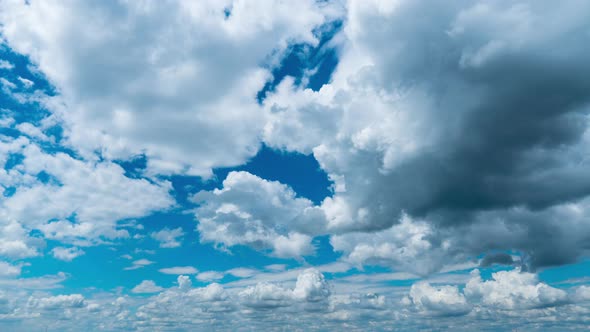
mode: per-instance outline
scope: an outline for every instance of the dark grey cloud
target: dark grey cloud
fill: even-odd
[[[402,3],[389,14],[363,17],[359,20],[365,24],[362,42],[376,63],[372,69],[378,86],[405,93],[408,99],[417,91],[428,100],[428,108],[413,111],[422,114],[420,120],[427,122],[431,139],[419,152],[407,158],[387,172],[377,172],[378,166],[358,168],[363,181],[370,176],[371,184],[348,182],[351,200],[357,207],[370,207],[372,221],[360,227],[371,230],[389,227],[403,211],[414,217],[434,222],[448,237],[473,237],[473,224],[496,223],[519,229],[519,236],[493,237],[478,243],[460,240],[469,248],[457,248],[474,254],[483,249],[520,249],[531,253],[533,265],[550,265],[571,262],[583,251],[582,241],[590,226],[579,226],[580,235],[573,234],[555,208],[560,205],[578,203],[590,194],[590,174],[586,160],[588,149],[587,136],[590,95],[590,22],[579,10],[588,10],[588,3],[572,1],[562,6],[547,1],[493,2],[456,1],[452,2],[412,1]],[[370,151],[361,159],[366,163],[380,163],[381,152]],[[358,186],[362,195],[354,193]]]
[[[495,264],[504,265],[510,265],[514,264],[514,261],[511,255],[504,253],[493,253],[485,256],[480,263],[481,268],[482,267],[487,267],[491,266]]]
[[[402,86],[408,89],[423,89],[433,105],[428,111],[428,119],[438,139],[427,149],[381,177],[380,185],[365,200],[405,210],[415,215],[426,215],[439,211],[475,211],[523,206],[533,209],[541,209],[583,197],[590,193],[590,176],[582,160],[585,152],[579,145],[587,126],[588,103],[590,99],[590,63],[586,60],[590,50],[588,33],[571,36],[575,22],[560,31],[541,32],[545,21],[558,19],[567,24],[568,17],[557,18],[563,11],[548,4],[541,6],[529,3],[520,20],[526,20],[529,15],[539,16],[528,31],[521,36],[523,44],[513,49],[499,50],[495,56],[476,66],[462,66],[460,61],[471,44],[485,44],[509,36],[482,28],[486,20],[502,20],[496,16],[509,15],[511,4],[495,2],[483,4],[482,23],[461,29],[480,28],[481,32],[465,32],[470,38],[452,32],[460,17],[476,7],[473,2],[465,2],[449,17],[445,4],[434,2],[406,2],[395,10],[395,15],[379,22],[369,38],[380,42],[375,51],[379,69],[387,70],[381,77],[384,85]],[[386,39],[397,52],[393,55],[382,52]],[[412,18],[426,15],[427,19],[418,21]],[[390,218],[389,210],[384,217]]]
[[[572,262],[586,252],[590,225],[586,222],[587,198],[590,194],[590,175],[588,171],[590,94],[590,19],[590,3],[575,0],[557,3],[546,1],[405,1],[375,4],[351,1],[342,39],[345,44],[339,64],[329,88],[312,95],[308,92],[277,93],[266,101],[267,106],[280,108],[265,138],[267,144],[297,151],[310,147],[322,167],[336,183],[334,196],[321,205],[327,215],[328,232],[342,234],[354,231],[380,234],[378,242],[362,236],[350,236],[336,240],[346,255],[354,253],[353,260],[380,261],[385,256],[385,234],[407,214],[411,219],[431,225],[420,239],[428,240],[430,251],[441,248],[449,260],[470,258],[495,250],[518,250],[529,256],[531,268]],[[306,128],[324,128],[321,135],[304,135]],[[389,246],[397,248],[397,239],[390,237]],[[373,252],[361,251],[369,242]],[[289,143],[289,138],[298,138],[296,143]]]

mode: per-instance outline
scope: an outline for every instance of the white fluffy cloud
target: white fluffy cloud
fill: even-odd
[[[169,193],[171,186],[168,182],[150,182],[140,179],[132,179],[125,176],[122,168],[115,163],[80,160],[64,153],[48,153],[35,143],[24,137],[12,138],[3,136],[0,140],[0,163],[3,167],[0,173],[1,184],[5,188],[13,188],[13,192],[0,202],[0,215],[3,219],[0,223],[0,255],[16,259],[36,256],[45,245],[43,238],[38,235],[31,235],[31,230],[39,230],[44,237],[67,244],[87,246],[129,236],[128,231],[117,226],[120,219],[144,216],[156,210],[166,208],[174,203]],[[69,261],[83,254],[83,250],[76,247],[57,246],[49,252],[57,259]],[[8,158],[21,157],[16,164],[7,166]]]
[[[45,310],[62,310],[68,308],[81,308],[86,306],[87,304],[84,297],[79,294],[72,294],[70,295],[59,295],[50,297],[36,298],[31,298],[29,301],[29,306]]]
[[[331,294],[330,287],[322,273],[315,269],[306,269],[297,276],[297,280],[293,289],[285,288],[279,285],[267,282],[258,283],[254,286],[250,286],[240,292],[239,295],[243,304],[249,307],[260,309],[266,309],[291,306],[296,305],[302,301],[305,303],[312,303],[326,302],[329,298]]]
[[[138,308],[135,318],[135,323],[139,326],[148,329],[165,324],[172,324],[175,326],[181,326],[187,329],[209,326],[213,325],[218,326],[222,324],[231,325],[230,321],[231,313],[235,311],[236,304],[232,302],[224,288],[218,284],[214,283],[202,288],[192,288],[185,281],[181,281],[182,287],[169,289],[162,292],[156,296],[151,298],[144,304]],[[171,311],[175,315],[170,315]]]
[[[12,277],[19,276],[21,273],[21,266],[15,265],[13,265],[7,262],[1,261],[0,262],[0,277]]]
[[[248,307],[262,309],[269,309],[290,306],[292,299],[292,292],[278,285],[263,282],[265,283],[259,283],[254,286],[249,286],[238,294],[243,304]]]
[[[175,229],[171,229],[165,228],[157,232],[150,233],[150,236],[154,239],[159,242],[160,248],[175,248],[181,246],[182,237],[185,235],[181,227]]]
[[[230,172],[223,182],[223,187],[209,192],[203,191],[194,196],[193,200],[201,205],[196,210],[198,222],[198,228],[202,242],[211,242],[228,247],[240,244],[247,245],[259,250],[270,249],[275,257],[298,257],[313,253],[314,249],[311,244],[312,236],[321,232],[323,225],[323,213],[308,199],[297,197],[294,191],[290,187],[275,181],[268,181],[247,172]]]
[[[139,3],[124,2],[89,4],[81,2],[32,2],[28,4],[18,1],[3,2],[1,11],[2,33],[13,49],[30,57],[61,93],[67,109],[54,110],[67,122],[67,136],[70,143],[85,153],[101,148],[103,155],[113,158],[125,158],[141,152],[147,154],[150,171],[158,173],[184,173],[208,176],[212,167],[239,165],[256,153],[266,113],[257,106],[256,95],[269,77],[269,71],[259,66],[265,62],[273,62],[294,42],[318,43],[312,31],[335,15],[335,6],[311,0],[291,2],[263,1],[256,2],[227,0],[193,3],[150,1]],[[231,10],[229,17],[223,10]]]
[[[455,285],[434,286],[424,281],[413,284],[409,292],[409,296],[403,299],[402,303],[413,306],[420,312],[430,315],[466,315],[474,308],[479,312],[483,310],[490,312],[505,312],[509,315],[509,311],[518,310],[537,310],[576,303],[582,303],[585,299],[584,294],[585,290],[584,286],[568,291],[552,287],[538,280],[538,276],[532,273],[522,272],[518,269],[493,273],[490,280],[483,280],[480,275],[480,271],[476,269],[471,272],[471,276],[462,291]]]
[[[3,238],[0,242],[0,255],[12,258],[23,258],[36,256],[38,255],[37,246],[42,244],[39,240],[28,236],[28,233],[22,225],[16,222],[11,222],[0,226],[0,238]]]
[[[454,286],[446,286],[434,287],[424,281],[413,285],[410,290],[409,296],[413,304],[420,309],[435,315],[462,315],[467,313],[471,310],[471,306],[466,300],[464,295],[460,293],[458,287]]]
[[[14,65],[8,61],[0,59],[0,69],[6,69],[10,70],[14,68]]]
[[[184,290],[185,291],[191,288],[192,284],[192,283],[189,277],[188,276],[180,275],[177,279],[178,287],[180,290]]]
[[[521,272],[517,268],[516,270],[496,272],[492,274],[492,280],[484,281],[481,278],[477,269],[472,272],[472,279],[466,284],[464,292],[468,298],[480,301],[483,305],[497,308],[510,310],[515,309],[523,309],[540,308],[562,304],[567,301],[567,293],[563,290],[552,287],[538,280],[537,275],[531,273]]]
[[[335,250],[343,252],[345,261],[360,266],[368,264],[376,264],[388,266],[400,270],[425,275],[438,270],[444,265],[448,263],[448,243],[438,243],[430,241],[435,233],[428,223],[421,221],[415,221],[405,214],[399,223],[385,230],[372,233],[350,233],[332,236],[331,243]]]
[[[574,294],[573,296],[576,301],[590,301],[590,286],[581,286],[576,289]]]
[[[466,286],[433,284],[420,281],[409,287],[380,287],[381,294],[373,292],[357,292],[349,285],[345,287],[333,287],[319,271],[307,268],[296,273],[290,281],[281,279],[280,271],[276,279],[245,286],[233,283],[225,284],[212,283],[204,287],[193,287],[188,276],[178,276],[176,283],[169,288],[160,287],[152,281],[143,281],[135,290],[149,295],[133,296],[122,296],[117,292],[97,294],[86,298],[78,294],[51,295],[35,292],[29,295],[21,290],[9,290],[0,293],[0,326],[8,319],[23,330],[33,330],[48,324],[61,330],[95,330],[103,328],[113,330],[201,329],[214,327],[225,330],[233,330],[245,326],[269,330],[295,326],[313,330],[362,329],[368,327],[379,330],[394,327],[403,330],[421,330],[447,328],[460,331],[470,331],[484,326],[491,329],[515,328],[524,324],[541,328],[583,327],[589,320],[584,317],[571,321],[572,315],[580,315],[590,310],[585,286],[571,289],[567,292],[568,302],[545,301],[542,306],[538,306],[540,298],[555,297],[545,289],[536,296],[523,295],[504,288],[514,289],[521,285],[534,286],[539,290],[547,286],[516,270],[505,271],[516,284],[510,285],[498,281],[506,277],[496,275],[484,282],[475,271]],[[470,284],[489,283],[478,297],[469,292]],[[510,308],[519,310],[517,315],[505,305],[508,298],[519,305]],[[297,325],[292,325],[296,316]]]
[[[327,299],[331,293],[329,286],[322,273],[315,269],[307,269],[298,275],[293,294],[294,298],[311,302],[321,301]]]
[[[156,283],[152,280],[143,280],[143,281],[132,289],[131,288],[131,292],[136,293],[155,293],[159,292],[163,290],[163,288],[155,284]]]
[[[75,258],[85,254],[85,252],[79,248],[75,247],[65,248],[67,247],[56,247],[51,250],[51,254],[56,258],[60,260],[67,261],[71,261]]]
[[[154,262],[147,259],[141,259],[133,261],[131,266],[125,268],[125,270],[134,270],[142,268],[149,265],[154,264]]]
[[[167,208],[174,203],[169,193],[172,185],[168,182],[153,183],[143,179],[132,179],[125,176],[124,171],[119,165],[109,162],[98,162],[76,159],[65,153],[50,154],[25,138],[6,139],[1,142],[3,155],[3,166],[10,155],[22,155],[22,161],[8,170],[4,169],[0,177],[4,177],[3,185],[16,188],[14,193],[0,202],[0,214],[3,220],[2,233],[10,234],[0,247],[7,255],[18,256],[32,256],[35,251],[31,246],[36,240],[28,237],[25,233],[33,229],[39,229],[46,238],[58,240],[67,243],[86,245],[106,240],[130,236],[126,230],[118,228],[117,222],[122,219],[144,216],[156,210]]]

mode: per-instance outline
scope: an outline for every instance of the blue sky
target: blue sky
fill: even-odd
[[[26,1],[0,1],[0,270],[0,330],[95,331],[289,330],[488,330],[559,331],[584,329],[590,322],[590,181],[587,170],[590,87],[588,3],[571,0],[558,5],[548,1],[483,2],[373,1],[266,1],[140,2]]]

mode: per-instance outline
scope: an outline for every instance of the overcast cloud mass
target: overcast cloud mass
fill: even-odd
[[[0,330],[16,331],[373,330],[562,331],[586,329],[590,321],[590,1],[502,0],[485,1],[357,0],[46,1],[0,0]]]

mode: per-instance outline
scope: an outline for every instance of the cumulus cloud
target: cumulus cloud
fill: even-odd
[[[181,275],[177,277],[178,288],[181,290],[185,290],[185,291],[191,288],[192,284],[192,283],[189,277],[187,276]]]
[[[278,285],[264,282],[265,283],[259,283],[254,286],[250,286],[239,293],[240,298],[244,306],[261,309],[270,309],[287,306],[291,305],[292,297],[292,292]]]
[[[35,126],[30,123],[25,122],[17,125],[16,127],[20,132],[29,137],[32,139],[38,139],[42,141],[46,141],[50,140],[48,136],[44,134],[42,130],[38,127]]]
[[[247,172],[241,172],[230,172],[223,182],[223,188],[210,191],[202,191],[193,196],[193,201],[200,204],[196,211],[199,232],[202,242],[211,242],[228,247],[240,244],[247,245],[259,250],[270,249],[272,254],[279,257],[299,257],[313,253],[314,249],[311,244],[312,236],[322,231],[323,214],[310,200],[296,196],[295,192],[290,187],[275,181],[268,181]]]
[[[147,259],[141,259],[133,261],[131,266],[125,268],[125,270],[134,270],[142,268],[149,265],[154,264],[154,262]]]
[[[14,68],[14,65],[8,61],[0,59],[0,69],[5,69],[10,70]]]
[[[150,233],[150,236],[154,239],[159,242],[160,248],[173,248],[180,247],[182,238],[185,235],[181,227],[173,229],[165,228],[157,232]]]
[[[7,262],[1,261],[0,262],[0,277],[12,277],[19,276],[21,273],[21,266],[15,265],[13,265]]]
[[[374,264],[389,266],[396,269],[426,275],[440,269],[445,264],[449,262],[450,252],[449,243],[434,241],[435,230],[426,222],[413,220],[405,214],[399,223],[385,230],[373,233],[366,233],[358,232],[332,236],[331,243],[335,250],[343,252],[346,261],[359,266]]]
[[[517,310],[537,310],[566,305],[573,303],[582,303],[585,299],[585,286],[567,291],[552,287],[538,280],[538,276],[533,273],[523,272],[519,268],[511,270],[494,272],[489,280],[483,280],[478,269],[471,271],[470,278],[460,292],[458,285],[447,285],[435,286],[423,281],[413,284],[410,289],[408,297],[402,298],[402,304],[411,305],[420,312],[430,315],[466,315],[474,309],[480,313],[483,309],[493,312],[497,312]]]
[[[179,278],[179,282],[180,288],[168,289],[151,298],[145,303],[138,307],[136,315],[136,324],[147,329],[164,324],[171,324],[175,326],[182,326],[186,328],[227,325],[231,327],[230,316],[235,311],[237,305],[230,299],[228,294],[224,288],[218,284],[214,283],[200,288],[191,288],[184,279]],[[174,312],[174,315],[170,316],[170,312]]]
[[[0,226],[0,236],[3,240],[0,243],[0,255],[12,258],[23,258],[38,256],[37,246],[42,245],[42,242],[35,238],[30,237],[24,227],[20,224],[13,221]]]
[[[155,284],[156,283],[152,280],[144,280],[139,284],[130,290],[132,291],[130,292],[137,293],[155,293],[159,292],[163,290],[163,288]]]
[[[174,202],[169,193],[171,186],[169,182],[150,182],[144,179],[133,179],[126,177],[123,168],[112,162],[97,162],[77,159],[63,152],[49,153],[36,144],[23,137],[15,138],[3,138],[0,142],[3,155],[0,160],[4,167],[9,156],[21,156],[20,162],[11,168],[2,170],[3,185],[15,187],[14,193],[0,202],[0,215],[3,219],[2,229],[1,233],[7,234],[7,241],[2,242],[0,249],[13,256],[31,256],[35,254],[38,241],[28,235],[29,231],[35,229],[40,230],[46,238],[72,244],[87,245],[129,236],[127,231],[118,227],[117,222],[122,219],[144,216],[156,210],[166,208]]]
[[[470,278],[462,288],[455,285],[432,285],[428,282],[420,281],[411,286],[408,296],[402,298],[401,303],[420,315],[429,317],[446,316],[466,316],[465,321],[477,324],[477,320],[483,317],[502,319],[503,321],[498,327],[511,325],[510,319],[527,319],[539,323],[546,319],[563,319],[574,316],[579,312],[588,310],[586,303],[585,286],[565,290],[552,287],[538,280],[538,275],[522,271],[518,269],[494,272],[489,280],[483,280],[478,269],[472,271]],[[562,313],[564,318],[557,318],[555,313]]]
[[[590,183],[586,171],[589,101],[586,91],[590,86],[587,56],[588,34],[572,32],[588,30],[587,16],[579,12],[588,5],[574,0],[560,7],[549,1],[524,1],[514,4],[462,1],[434,4],[427,1],[400,1],[387,5],[380,2],[348,1],[347,19],[340,38],[342,49],[338,66],[330,82],[319,91],[303,90],[286,81],[263,102],[272,113],[263,137],[266,144],[285,150],[312,153],[334,182],[334,195],[320,205],[327,218],[327,229],[333,233],[356,231],[371,232],[390,229],[404,214],[432,225],[435,230],[429,241],[436,245],[448,242],[454,254],[475,256],[487,251],[516,249],[531,254],[533,267],[571,262],[588,250],[587,243],[588,228],[577,218],[561,218],[557,216],[584,214]],[[542,234],[558,234],[549,245]],[[427,20],[415,20],[415,16],[427,16]]]
[[[268,309],[295,305],[301,301],[307,303],[324,302],[328,300],[331,294],[330,287],[322,273],[315,269],[306,269],[297,276],[297,280],[293,289],[289,289],[273,283],[265,282],[260,282],[253,286],[248,287],[239,293],[242,303],[247,306],[259,309]]]
[[[162,3],[96,5],[55,3],[51,4],[7,2],[3,4],[2,33],[11,48],[28,56],[58,89],[63,102],[46,99],[55,117],[65,121],[65,140],[86,159],[96,159],[96,149],[107,162],[89,166],[94,173],[121,172],[107,160],[145,154],[150,174],[184,173],[208,176],[213,167],[239,165],[256,152],[261,141],[274,148],[313,154],[334,183],[334,194],[317,207],[267,181],[231,172],[226,184],[236,186],[198,196],[201,240],[229,247],[242,243],[281,257],[298,257],[312,253],[311,238],[317,234],[384,231],[398,224],[404,214],[435,226],[428,241],[435,247],[450,243],[454,255],[477,255],[485,251],[514,249],[532,254],[532,267],[571,262],[588,249],[585,225],[577,221],[556,223],[558,214],[588,197],[589,187],[585,170],[588,113],[587,34],[570,32],[585,29],[587,21],[575,0],[560,7],[546,0],[507,5],[458,1],[449,6],[421,1],[401,1],[391,5],[351,0],[347,2],[343,30],[335,41],[341,48],[338,66],[330,82],[319,91],[303,90],[287,78],[259,106],[255,97],[271,72],[260,63],[276,63],[292,43],[318,43],[313,30],[343,13],[334,5],[309,0],[292,4],[269,2],[261,5],[206,2],[199,6],[175,4],[162,11]],[[246,211],[237,194],[248,181],[262,195],[278,194],[288,199],[281,206],[257,207],[257,211]],[[99,235],[90,225],[69,226],[62,220],[53,226]],[[489,241],[474,241],[486,231],[513,233],[511,237],[490,237]],[[297,221],[279,225],[271,214],[286,211],[286,219],[297,216]],[[560,234],[550,245],[533,239],[547,233]],[[42,188],[28,191],[36,201],[44,199]],[[117,24],[116,12],[126,12],[127,25]],[[185,22],[169,30],[161,28],[168,22]],[[419,14],[430,17],[425,22],[408,19]],[[229,56],[209,56],[213,54],[240,54],[240,62]],[[108,238],[125,237],[109,228]],[[83,19],[100,12],[101,21]],[[214,235],[220,223],[228,228]],[[123,44],[128,52],[114,52]],[[144,210],[167,206],[162,202]],[[18,191],[10,200],[23,199]],[[58,220],[69,217],[62,210]],[[132,42],[120,37],[134,35]],[[539,234],[525,238],[517,234]],[[207,139],[202,145],[192,142]]]
[[[590,301],[590,286],[580,286],[575,289],[575,293],[573,295],[574,300],[579,302],[586,301]]]
[[[29,301],[29,306],[40,309],[45,310],[62,310],[68,308],[80,308],[85,307],[87,303],[82,295],[78,294],[73,294],[69,295],[59,295],[50,297],[36,298],[31,298]]]
[[[305,300],[311,302],[322,301],[329,297],[331,293],[329,287],[329,286],[322,273],[315,269],[307,269],[297,276],[296,286],[293,290],[293,296],[297,299]]]
[[[71,261],[75,258],[85,254],[86,253],[82,250],[76,247],[72,247],[68,248],[64,247],[56,247],[51,250],[51,254],[57,259],[65,261]]]
[[[206,1],[195,4],[153,1],[137,4],[121,2],[90,5],[85,3],[33,2],[29,4],[13,1],[3,2],[0,18],[3,36],[14,50],[27,55],[62,93],[67,110],[55,110],[68,123],[66,135],[70,143],[86,153],[102,148],[104,156],[122,159],[142,152],[147,155],[150,172],[165,173],[182,173],[209,176],[212,167],[239,165],[256,153],[265,116],[256,103],[256,95],[270,75],[270,71],[259,66],[266,62],[276,62],[292,42],[318,43],[313,31],[336,15],[334,5],[310,0],[293,2],[264,1],[253,3],[242,1]],[[120,13],[125,13],[125,24],[121,22]],[[232,13],[228,16],[223,12],[229,8]]]
[[[468,313],[471,309],[464,295],[460,293],[458,288],[455,286],[446,286],[434,287],[424,281],[413,285],[410,290],[409,296],[413,304],[420,309],[436,315],[463,315]]]
[[[350,288],[333,288],[321,273],[313,269],[305,269],[296,274],[292,283],[276,280],[246,286],[212,283],[204,287],[193,287],[188,276],[178,276],[175,287],[163,288],[150,281],[144,281],[139,285],[146,285],[145,290],[158,294],[135,296],[122,296],[115,292],[105,293],[89,298],[76,294],[53,296],[36,293],[26,296],[0,292],[0,315],[5,319],[9,317],[25,331],[49,322],[64,329],[83,329],[94,330],[102,328],[129,330],[203,329],[213,327],[225,330],[233,330],[246,326],[269,330],[295,326],[308,329],[335,330],[347,328],[360,329],[367,326],[379,330],[394,327],[403,330],[421,330],[447,328],[462,331],[469,331],[482,326],[492,329],[513,328],[524,325],[542,329],[557,329],[582,327],[589,321],[584,318],[572,321],[571,316],[590,310],[585,286],[567,291],[568,302],[546,301],[544,306],[538,307],[538,299],[552,297],[546,290],[540,291],[538,297],[506,290],[506,281],[498,283],[504,276],[493,275],[488,281],[481,280],[478,271],[474,272],[466,286],[437,284],[420,281],[409,287],[381,287],[382,294],[373,292],[357,292]],[[517,270],[505,271],[511,278],[520,280],[511,289],[523,284],[543,288],[542,284]],[[482,298],[467,292],[470,284],[491,283]],[[511,297],[519,314],[507,309],[505,300]],[[23,312],[35,315],[36,319],[23,319]],[[495,300],[487,302],[486,297]]]
[[[478,270],[472,271],[472,277],[466,285],[464,292],[467,297],[479,301],[484,305],[508,310],[515,309],[523,309],[540,308],[564,304],[567,300],[567,293],[563,290],[552,287],[542,282],[540,282],[535,274],[524,272],[517,269],[509,271],[503,271],[492,273],[492,280],[482,281]]]

